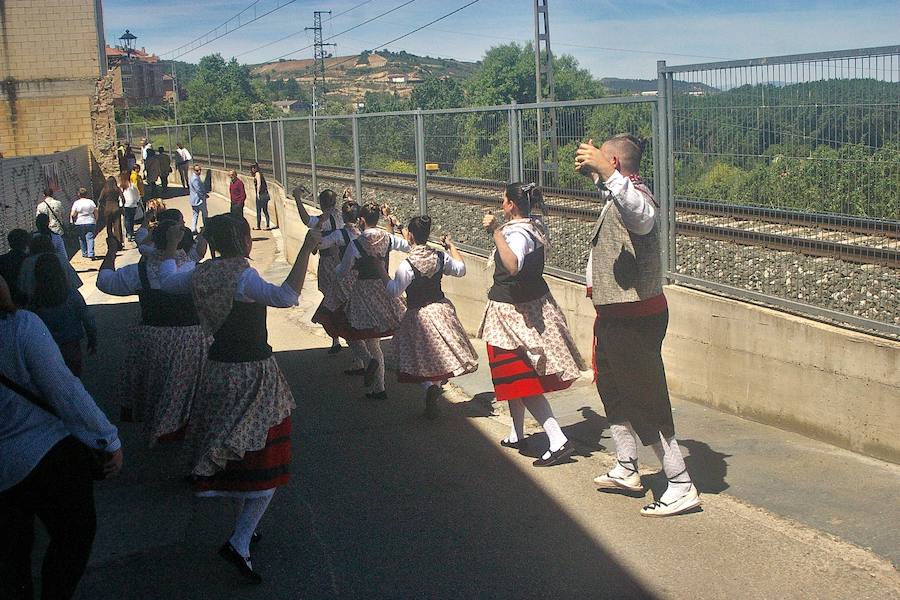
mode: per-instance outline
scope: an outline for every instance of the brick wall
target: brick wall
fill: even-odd
[[[0,151],[7,157],[50,153],[83,145],[94,146],[91,112],[97,81],[104,69],[102,19],[100,0],[6,0],[0,3],[0,127]]]

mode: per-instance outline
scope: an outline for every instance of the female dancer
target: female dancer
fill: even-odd
[[[181,231],[170,228],[161,272],[163,290],[181,293],[192,292],[203,330],[214,337],[191,423],[195,452],[194,468],[198,496],[229,496],[236,500],[237,516],[233,533],[220,549],[219,554],[234,565],[245,578],[258,584],[263,578],[252,568],[249,546],[251,538],[277,487],[288,483],[291,448],[291,413],[295,405],[292,393],[267,344],[266,306],[287,307],[296,305],[304,282],[310,254],[318,245],[320,234],[316,228],[309,231],[292,269],[280,287],[267,282],[247,263],[252,244],[249,224],[243,219],[220,214],[209,219],[204,231],[214,258],[196,265],[196,269],[178,273],[175,258]]]
[[[141,248],[146,250],[138,263],[115,269],[116,247],[112,239],[97,279],[97,286],[102,292],[117,296],[138,295],[141,311],[141,322],[131,330],[128,354],[124,364],[122,395],[120,399],[122,420],[143,422],[149,445],[180,439],[189,420],[193,403],[198,391],[209,344],[201,328],[192,297],[188,294],[168,294],[160,290],[160,265],[169,229],[184,229],[183,220],[163,219],[153,229],[155,248],[146,244]],[[194,266],[184,249],[180,247],[175,255],[176,265]],[[206,243],[201,235],[197,241],[197,251],[205,255]],[[187,236],[182,242],[191,243]]]
[[[298,186],[292,192],[295,199],[302,222],[311,229],[317,228],[321,229],[323,238],[340,229],[344,226],[344,222],[336,207],[337,195],[332,189],[324,189],[318,196],[319,204],[322,214],[318,216],[310,216],[301,200],[305,188]],[[319,291],[324,295],[334,285],[334,273],[341,259],[335,244],[319,249],[320,258],[317,273],[317,283]],[[332,345],[328,352],[330,354],[336,354],[342,350],[338,336],[329,334],[332,338]]]
[[[524,438],[524,415],[526,407],[541,424],[549,439],[549,450],[532,464],[536,466],[551,466],[560,462],[572,453],[572,448],[555,418],[544,393],[567,388],[580,376],[580,371],[586,368],[567,327],[565,319],[542,276],[546,252],[549,245],[549,232],[541,221],[530,216],[532,205],[544,203],[540,190],[532,184],[513,183],[506,186],[501,205],[507,223],[500,227],[492,213],[484,216],[483,225],[492,235],[496,245],[494,282],[488,293],[488,301],[478,336],[485,341],[497,400],[508,401],[513,424],[509,436],[500,442],[505,447],[520,448]]]
[[[449,236],[444,236],[442,242],[448,255],[427,246],[432,224],[430,216],[416,216],[409,222],[406,237],[411,247],[410,254],[398,267],[393,280],[382,270],[382,279],[386,282],[388,294],[395,298],[406,292],[407,310],[393,338],[398,361],[398,382],[420,383],[425,390],[425,417],[432,419],[439,415],[437,400],[442,391],[441,386],[447,379],[476,371],[478,366],[477,356],[459,320],[453,304],[444,295],[440,284],[444,274],[461,278],[467,271],[462,257]]]
[[[406,240],[393,234],[393,220],[388,221],[388,232],[376,227],[384,207],[371,203],[361,207],[359,225],[362,230],[360,236],[349,245],[337,269],[337,277],[342,278],[352,269],[357,270],[357,278],[353,286],[346,309],[350,328],[343,337],[349,340],[364,340],[368,356],[364,377],[365,386],[373,389],[366,394],[366,398],[380,400],[387,398],[384,382],[384,362],[379,338],[392,336],[404,314],[405,307],[400,299],[389,295],[385,284],[381,278],[381,271],[387,269],[390,251],[394,248],[409,253],[410,247]]]
[[[334,339],[345,336],[350,328],[346,313],[346,306],[356,279],[356,271],[351,269],[340,278],[335,273],[330,276],[331,282],[323,292],[323,299],[312,318],[312,322],[322,325],[328,335]],[[360,212],[360,206],[351,200],[343,203],[341,209],[341,217],[344,224],[342,228],[338,229],[323,237],[319,246],[319,252],[323,255],[327,252],[336,252],[339,264],[353,240],[359,237],[358,225]],[[348,375],[363,375],[370,356],[363,341],[351,339],[347,343],[354,357],[355,366],[343,372]],[[323,267],[320,261],[319,270],[319,278],[323,277],[322,272]]]

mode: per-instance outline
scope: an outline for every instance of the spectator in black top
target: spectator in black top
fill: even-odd
[[[30,238],[30,234],[26,231],[21,229],[14,229],[8,233],[7,239],[10,250],[6,253],[0,256],[0,274],[9,284],[11,294],[13,299],[16,303],[21,305],[22,300],[18,290],[17,283],[22,264],[26,257]]]

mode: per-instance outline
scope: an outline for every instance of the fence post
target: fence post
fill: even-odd
[[[172,147],[172,143],[170,127],[167,124],[166,129],[166,133],[167,143],[166,147],[171,155]]]
[[[358,118],[355,113],[352,117],[353,162],[354,170],[355,198],[361,203],[362,199],[362,186],[361,177],[360,154],[359,141]]]
[[[240,133],[239,126],[237,122],[235,122],[236,143],[237,147],[238,165],[238,171],[242,171],[242,159],[241,154]]]
[[[226,153],[224,135],[224,123],[220,123],[220,135],[222,155],[222,159],[223,169],[227,169]]]
[[[258,155],[257,134],[256,121],[253,121],[252,126],[252,131],[254,150],[254,161],[257,165],[259,161]]]
[[[675,167],[674,160],[675,144],[674,121],[674,73],[667,73],[664,80],[666,88],[665,92],[666,154],[663,158],[666,164],[667,193],[668,207],[667,215],[669,226],[669,269],[674,275],[677,265],[676,236],[676,192],[674,176]]]
[[[207,168],[211,167],[211,163],[212,165],[209,143],[208,124],[204,124],[204,134],[206,143],[207,157]]]
[[[521,170],[519,162],[520,158],[519,139],[517,109],[511,107],[508,111],[509,147],[509,177],[508,181],[521,181]]]
[[[281,181],[284,189],[289,195],[288,184],[287,164],[285,148],[284,125],[283,120],[279,119],[277,122],[277,127],[278,133],[277,138],[280,162],[280,166],[282,173],[282,177]]]
[[[424,122],[424,116],[420,110],[416,110],[415,117],[416,132],[415,136],[416,166],[419,204],[420,214],[424,215],[428,213],[427,198],[427,174],[425,164],[425,145]]]
[[[276,162],[274,140],[273,122],[271,119],[269,123],[270,151],[271,165],[272,172],[272,176],[277,179],[276,166]]]
[[[315,119],[310,116],[308,129],[309,131],[310,155],[311,191],[313,202],[315,202],[316,197],[318,194],[317,179],[316,166],[316,142]],[[357,198],[357,202],[359,202],[361,198]]]
[[[193,149],[192,136],[192,132],[191,127],[189,124],[187,127],[187,140],[188,142],[187,147],[189,152],[190,152],[192,157],[193,157],[194,147]]]

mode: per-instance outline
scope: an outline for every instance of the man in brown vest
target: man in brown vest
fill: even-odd
[[[662,286],[663,271],[661,262],[658,220],[659,207],[650,190],[640,179],[639,171],[644,142],[628,133],[611,137],[598,149],[590,142],[579,145],[574,166],[578,172],[593,178],[605,201],[592,235],[587,271],[588,294],[595,306],[595,368],[596,384],[609,421],[618,463],[610,472],[594,479],[601,489],[643,492],[637,461],[637,437],[645,445],[651,446],[660,460],[669,483],[665,493],[640,511],[644,516],[666,516],[684,513],[700,506],[700,497],[688,474],[676,439],[661,350],[668,322],[668,309]]]

